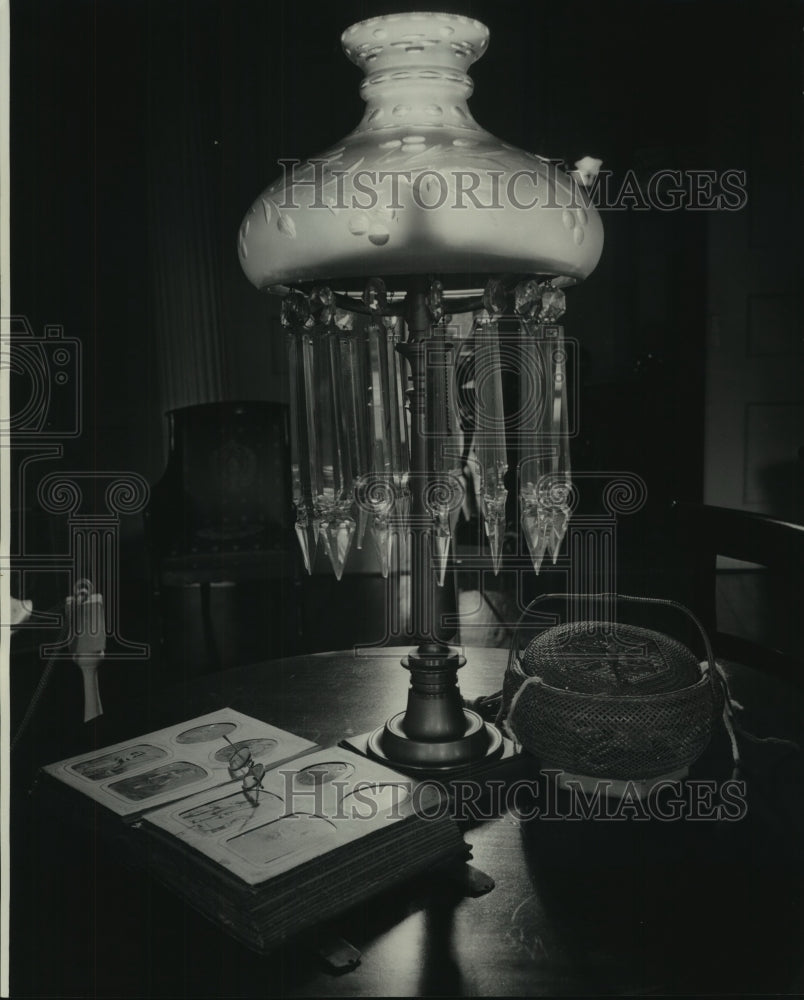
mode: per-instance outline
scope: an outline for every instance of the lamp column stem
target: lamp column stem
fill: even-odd
[[[412,674],[406,710],[395,715],[367,738],[368,753],[407,771],[449,773],[498,756],[502,748],[501,735],[474,712],[464,708],[457,683],[457,672],[466,660],[447,644],[456,630],[443,624],[445,614],[456,614],[454,572],[448,571],[440,588],[437,584],[431,544],[432,517],[427,505],[427,492],[433,473],[428,460],[428,440],[427,343],[434,338],[424,292],[419,287],[409,290],[406,304],[409,339],[396,347],[411,365],[412,387],[408,392],[411,417],[411,608],[413,632],[418,644],[401,663]]]

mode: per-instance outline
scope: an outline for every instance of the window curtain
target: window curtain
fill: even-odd
[[[218,151],[209,125],[211,97],[197,86],[208,68],[207,56],[189,18],[171,24],[152,6],[149,30],[149,186],[148,209],[150,285],[162,411],[230,398],[227,360],[222,338],[220,250],[216,236],[215,203],[214,194]]]

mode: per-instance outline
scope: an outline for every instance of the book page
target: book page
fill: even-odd
[[[246,749],[254,760],[268,769],[316,747],[312,742],[228,708],[177,724],[149,734],[45,766],[45,772],[92,798],[121,817],[133,817],[177,799],[234,781],[228,767],[232,755],[239,749]]]
[[[143,827],[152,826],[195,848],[250,885],[257,885],[311,859],[406,819],[426,797],[427,808],[434,807],[429,788],[425,798],[416,795],[416,784],[410,778],[336,746],[288,763],[265,774],[255,805],[240,787],[228,787],[197,795],[147,815]]]

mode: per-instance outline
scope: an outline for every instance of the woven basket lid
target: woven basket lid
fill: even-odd
[[[522,671],[529,676],[538,676],[552,687],[580,693],[634,696],[679,690],[695,684],[701,677],[697,657],[683,644],[661,633],[638,627],[620,624],[581,622],[561,625],[548,630],[534,639],[527,647],[522,657]]]

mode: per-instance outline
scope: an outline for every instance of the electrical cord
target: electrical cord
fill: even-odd
[[[52,653],[46,664],[35,689],[30,699],[24,715],[11,741],[10,751],[13,751],[29,724],[44,693],[50,679],[57,660],[56,653]],[[69,630],[69,622],[66,599],[65,602],[48,610],[53,611],[57,607],[63,609],[64,613],[62,625],[54,645],[59,646],[67,637]]]

